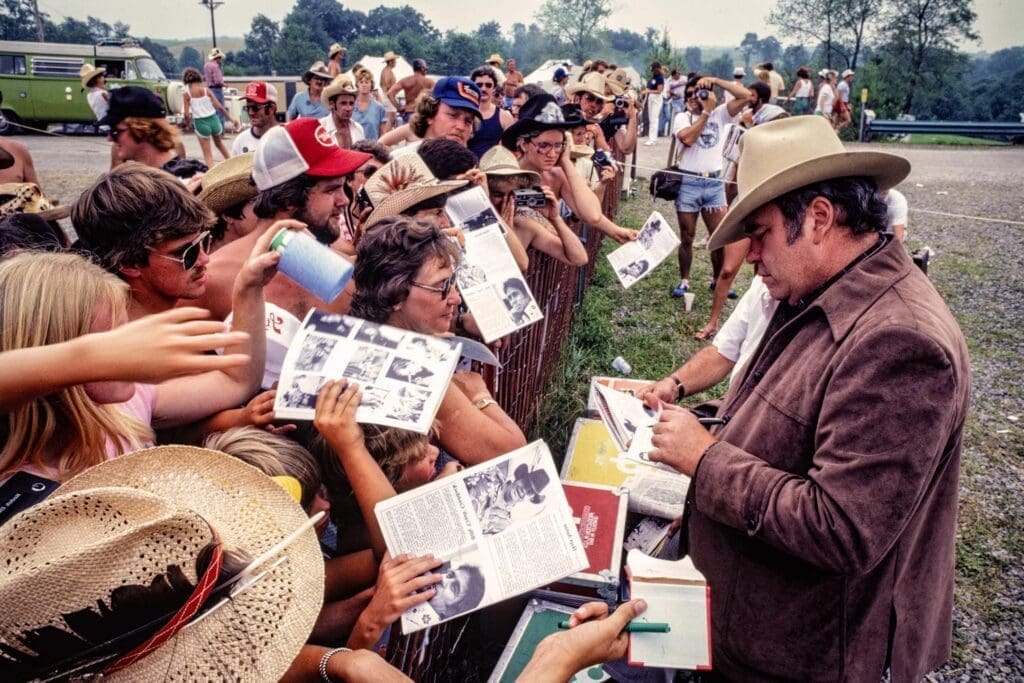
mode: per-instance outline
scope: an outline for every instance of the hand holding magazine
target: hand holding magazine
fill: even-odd
[[[680,241],[678,236],[661,214],[655,211],[650,216],[639,233],[636,240],[628,242],[614,251],[608,254],[608,260],[624,288],[628,288],[647,275],[671,254],[675,253]]]

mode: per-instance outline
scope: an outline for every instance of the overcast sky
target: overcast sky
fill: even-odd
[[[647,26],[668,27],[672,41],[677,45],[738,45],[745,32],[753,31],[762,36],[775,33],[764,21],[776,0],[734,0],[730,2],[681,2],[670,0],[613,0],[615,9],[608,26],[642,32]],[[209,36],[209,11],[196,0],[38,0],[40,8],[57,21],[69,16],[81,19],[93,15],[109,23],[122,20],[130,26],[134,35],[170,39]],[[341,3],[347,8],[366,11],[380,5],[397,6],[408,4],[419,10],[440,30],[472,31],[484,21],[497,20],[507,34],[514,22],[530,23],[542,0],[523,0],[501,3],[501,11],[492,16],[467,12],[469,8],[493,9],[496,5],[485,3],[468,3],[463,0],[346,0]],[[1024,0],[975,0],[981,44],[964,44],[966,51],[992,51],[1024,43]],[[294,4],[294,0],[225,0],[216,13],[217,35],[241,36],[248,31],[253,16],[262,13],[279,22]]]

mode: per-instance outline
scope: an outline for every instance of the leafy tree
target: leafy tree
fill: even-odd
[[[527,26],[521,23],[515,23],[512,28],[513,32],[513,40],[510,52],[506,57],[513,56],[524,71],[531,70],[549,58],[565,58],[569,50],[563,44],[552,40],[534,22]]]
[[[157,63],[161,69],[169,78],[173,78],[178,72],[178,64],[172,52],[165,46],[147,37],[143,37],[140,41],[141,46],[150,54]]]
[[[767,62],[774,62],[780,58],[783,52],[782,47],[778,40],[773,36],[768,36],[759,40],[757,51],[762,61]]]
[[[448,31],[443,41],[443,46],[433,64],[428,62],[429,66],[436,72],[468,76],[473,69],[482,64],[490,54],[476,37],[460,32]]]
[[[252,20],[249,32],[244,36],[245,48],[234,55],[234,63],[255,74],[271,74],[273,70],[272,55],[272,49],[279,39],[280,31],[277,23],[262,14],[257,14]]]
[[[837,56],[836,45],[840,33],[839,18],[840,8],[848,0],[778,0],[775,8],[769,13],[768,22],[778,27],[783,34],[797,39],[805,44],[815,41],[822,43],[824,55],[824,65],[829,68],[833,67]]]
[[[703,63],[702,52],[700,47],[693,46],[686,49],[684,55],[684,62],[688,71],[694,71],[699,72],[703,67]]]
[[[0,6],[0,39],[8,40],[38,41],[38,36],[31,1],[27,0],[4,0]]]
[[[607,30],[602,37],[602,41],[606,46],[619,53],[626,54],[643,54],[647,52],[651,46],[648,40],[643,35],[626,29]]]
[[[424,15],[407,4],[397,8],[381,6],[371,9],[366,18],[364,36],[369,37],[384,37],[395,36],[405,31],[417,33],[426,39],[432,41],[439,41],[442,37],[440,33]]]
[[[847,35],[852,41],[852,47],[848,65],[850,69],[856,70],[860,54],[866,38],[866,34],[872,24],[876,21],[883,6],[883,0],[847,0],[845,7],[840,8],[842,23],[847,26]]]
[[[760,42],[757,33],[749,32],[745,35],[739,46],[743,56],[745,68],[749,70],[752,55],[758,52],[760,48]]]
[[[612,11],[611,0],[546,0],[535,16],[538,22],[549,35],[568,44],[572,48],[573,57],[577,62],[582,63],[597,43],[595,36],[603,29],[604,23]]]
[[[669,34],[667,29],[663,29],[661,38],[653,50],[649,53],[646,62],[640,70],[640,74],[648,74],[650,63],[656,61],[660,62],[663,67],[668,67],[670,71],[674,68],[678,68],[685,73],[684,56],[682,52],[674,48],[671,42]]]
[[[287,75],[297,75],[302,74],[316,61],[325,59],[325,49],[321,47],[325,34],[321,31],[312,35],[308,28],[299,22],[290,22],[286,19],[278,41],[271,50],[271,60],[275,70],[280,74]]]
[[[734,64],[731,56],[727,53],[723,53],[714,59],[706,63],[701,73],[705,75],[714,76],[732,81],[732,72],[734,68]]]
[[[201,54],[193,47],[189,45],[184,47],[181,52],[178,59],[178,66],[182,71],[189,67],[193,67],[202,70],[204,62]]]
[[[97,39],[91,31],[88,23],[71,17],[67,17],[59,24],[51,25],[46,29],[45,34],[48,41],[56,42],[91,45],[95,43]]]
[[[795,79],[795,74],[797,69],[802,66],[808,65],[810,61],[810,54],[804,46],[800,44],[788,46],[783,50],[781,68],[783,72],[787,77],[787,82],[793,82]]]

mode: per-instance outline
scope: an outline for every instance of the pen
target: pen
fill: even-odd
[[[702,425],[722,425],[727,423],[727,420],[723,418],[698,418],[698,422]]]
[[[657,622],[629,622],[624,630],[627,632],[640,633],[669,633],[671,629],[669,623]],[[557,624],[559,629],[570,629],[569,621],[561,621]]]

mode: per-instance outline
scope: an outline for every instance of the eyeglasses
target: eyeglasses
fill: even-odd
[[[108,134],[112,141],[116,142],[121,134],[128,132],[127,128],[116,128],[111,128]]]
[[[491,82],[474,82],[480,88],[493,89],[495,86],[495,84]]]
[[[363,175],[364,179],[369,179],[378,169],[379,171],[380,166],[369,165],[360,168],[355,171],[355,173],[359,173]]]
[[[532,143],[541,154],[546,154],[553,151],[560,153],[566,148],[566,143],[564,142],[555,143],[531,141]]]
[[[264,113],[268,113],[270,111],[271,105],[270,103],[266,103],[262,104],[245,104],[245,111],[248,113],[258,113],[262,107]]]
[[[687,99],[691,99],[695,98],[696,94],[696,90],[685,91],[685,98]]]
[[[443,282],[440,286],[433,286],[411,281],[412,285],[426,290],[439,293],[442,300],[447,299],[453,285],[456,281],[456,276],[454,273],[450,277]]]
[[[202,232],[191,242],[182,249],[180,257],[164,254],[157,253],[153,247],[146,247],[155,256],[181,263],[185,272],[189,271],[195,267],[199,259],[200,253],[208,253],[213,239],[211,232],[207,230]]]
[[[583,93],[581,98],[585,101],[592,102],[600,102],[604,100],[602,100],[596,96],[590,93]]]

